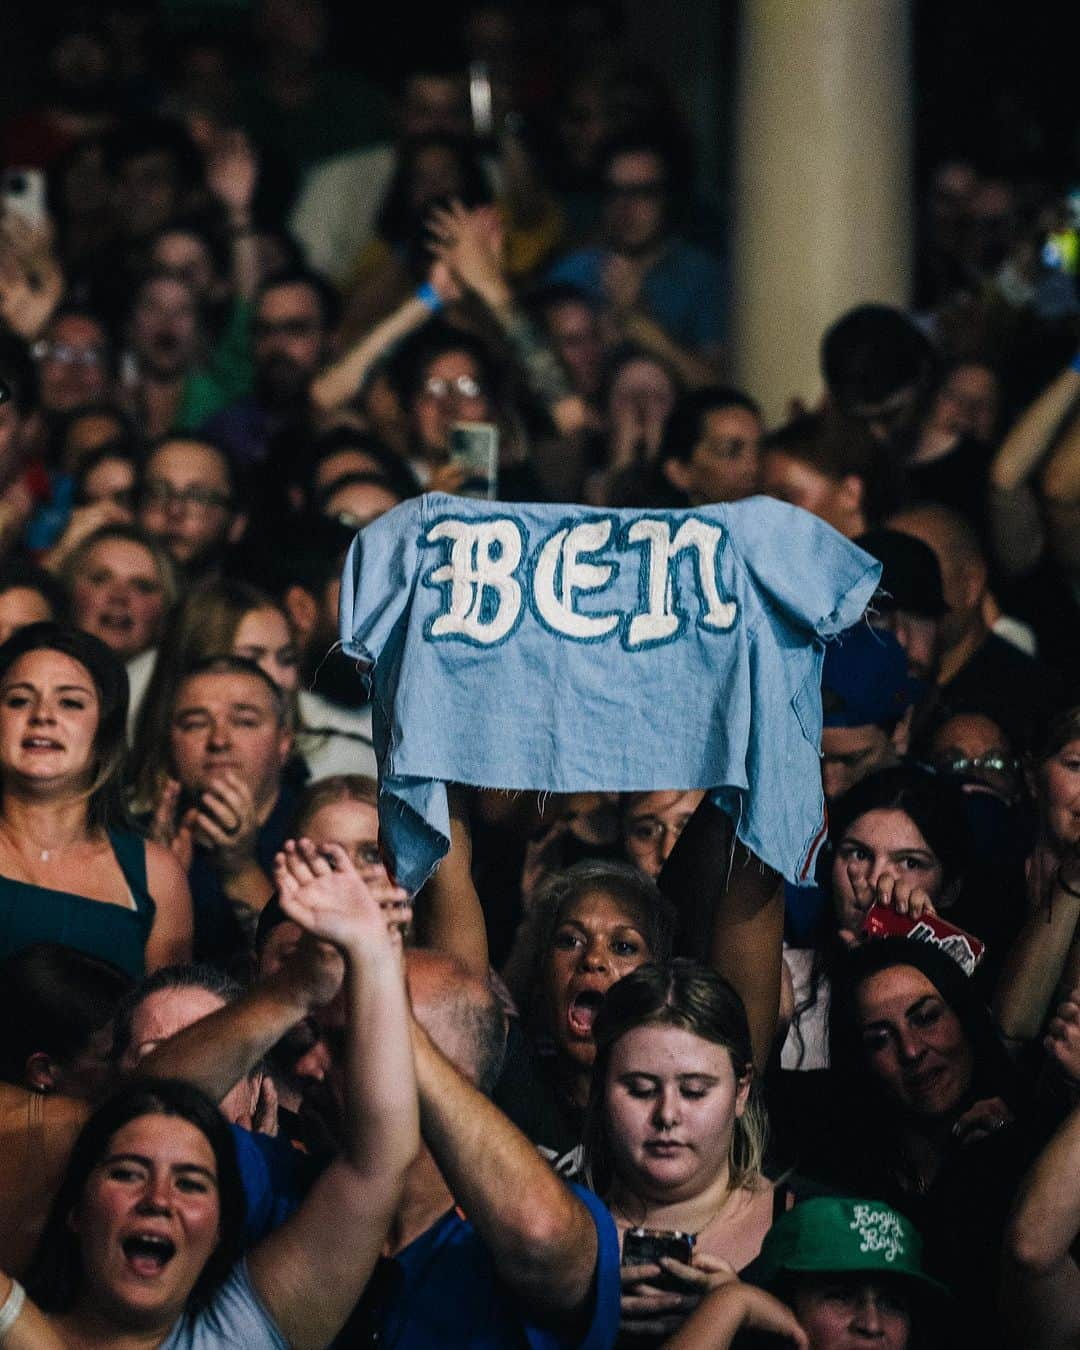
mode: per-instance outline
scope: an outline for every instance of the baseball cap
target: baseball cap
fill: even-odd
[[[900,531],[878,527],[863,534],[854,542],[882,563],[883,571],[875,603],[879,610],[887,612],[898,609],[924,618],[938,618],[946,612],[940,566],[933,550],[921,540]]]
[[[911,1286],[913,1291],[947,1298],[949,1289],[922,1270],[922,1238],[908,1219],[882,1201],[844,1197],[818,1197],[795,1205],[773,1224],[749,1273],[756,1284],[767,1289],[775,1287],[787,1273],[870,1273],[898,1278]]]
[[[887,305],[865,304],[848,311],[837,319],[824,334],[820,351],[822,374],[833,397],[840,406],[849,409],[862,404],[878,404],[902,389],[924,383],[934,371],[936,357],[933,346],[925,335],[902,311]]]
[[[883,726],[897,722],[911,704],[919,702],[925,690],[922,683],[908,676],[906,654],[892,633],[874,629],[863,621],[840,634],[826,645],[822,675],[824,727],[844,727]]]

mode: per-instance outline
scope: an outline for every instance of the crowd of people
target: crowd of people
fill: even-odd
[[[722,219],[695,186],[690,140],[664,81],[632,55],[616,5],[576,0],[555,16],[557,61],[530,62],[528,22],[514,5],[467,5],[456,45],[417,55],[392,92],[335,66],[326,0],[255,0],[185,28],[181,6],[76,5],[42,36],[34,99],[0,126],[0,1347],[636,1346],[920,1350],[940,1344],[1052,1350],[1080,1344],[1080,319],[1078,222],[1057,183],[1004,178],[958,155],[931,167],[911,221],[918,265],[909,308],[860,304],[819,334],[823,397],[776,420],[733,382],[732,272]],[[782,563],[807,519],[882,576],[865,616],[826,642],[804,638],[815,686],[790,716],[815,729],[809,774],[771,790],[760,847],[712,781],[673,788],[669,765],[632,791],[514,792],[515,778],[448,787],[448,853],[419,890],[407,890],[379,819],[388,719],[338,635],[343,568],[357,533],[431,492],[444,504],[476,496],[670,521],[745,501],[743,520],[796,522],[768,545]],[[633,686],[625,667],[605,697],[630,740],[650,717],[678,737],[695,688]],[[828,836],[807,876],[782,876],[767,834],[825,796]],[[561,604],[604,584],[594,542],[561,557]],[[474,684],[446,726],[492,717],[513,738],[516,715]],[[601,765],[619,763],[618,746],[572,746]],[[679,624],[660,586],[647,613]],[[829,563],[800,554],[800,582]]]

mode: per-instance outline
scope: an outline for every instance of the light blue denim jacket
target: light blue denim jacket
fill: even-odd
[[[400,884],[417,891],[449,847],[446,781],[510,790],[575,791],[711,788],[746,846],[793,883],[807,881],[825,829],[819,767],[822,641],[857,621],[879,582],[880,565],[813,515],[767,498],[684,511],[637,511],[485,502],[431,493],[403,504],[365,528],[352,545],[343,574],[340,615],[343,647],[366,666],[380,774],[380,823]]]

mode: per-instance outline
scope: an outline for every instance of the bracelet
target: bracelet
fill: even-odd
[[[1059,865],[1055,878],[1055,884],[1067,894],[1074,898],[1080,900],[1080,890],[1076,889],[1065,881],[1062,876],[1062,870]]]
[[[432,314],[438,313],[443,307],[444,301],[430,282],[425,282],[417,289],[415,298],[421,301]]]
[[[12,1279],[9,1294],[0,1309],[0,1343],[4,1340],[22,1312],[26,1297],[25,1288],[17,1281]]]

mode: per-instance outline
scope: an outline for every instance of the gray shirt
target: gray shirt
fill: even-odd
[[[250,1282],[245,1261],[241,1260],[234,1268],[210,1305],[194,1318],[185,1317],[177,1324],[163,1343],[161,1350],[221,1350],[225,1347],[234,1347],[238,1350],[289,1350],[289,1344],[265,1309]]]

